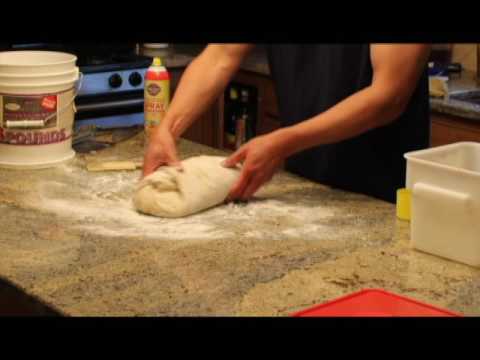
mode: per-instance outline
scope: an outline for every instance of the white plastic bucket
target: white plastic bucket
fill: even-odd
[[[36,74],[48,74],[72,71],[76,66],[77,57],[71,54],[59,52],[41,51],[7,51],[5,52],[0,52],[0,73],[5,74],[15,74],[19,75]]]
[[[74,99],[79,90],[74,87],[79,81],[79,70],[75,65],[76,57],[70,54],[36,51],[0,52],[0,167],[25,169],[51,167],[72,159],[75,155],[72,146],[72,135],[74,119]]]
[[[21,86],[24,85],[30,87],[36,84],[40,86],[47,86],[53,83],[59,83],[76,81],[79,76],[79,70],[77,66],[74,69],[64,72],[48,74],[21,74],[23,75],[4,73],[0,73],[0,78],[4,86],[8,86],[9,83],[11,88],[16,88],[21,90]]]

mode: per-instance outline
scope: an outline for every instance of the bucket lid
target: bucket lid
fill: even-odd
[[[73,85],[78,79],[78,73],[77,73],[70,79],[65,81],[53,82],[40,83],[28,84],[20,84],[0,82],[0,88],[8,87],[11,88],[38,88],[56,86],[60,86],[72,84]]]
[[[70,70],[62,72],[48,73],[35,73],[29,74],[7,73],[1,73],[1,69],[0,72],[0,83],[2,78],[15,79],[39,78],[52,77],[59,77],[65,75],[73,74],[78,75],[79,71],[79,67],[75,67]]]
[[[75,55],[68,53],[48,51],[28,51],[22,50],[20,51],[10,51],[0,52],[0,67],[20,67],[27,66],[25,67],[50,66],[63,65],[76,62],[77,58]]]

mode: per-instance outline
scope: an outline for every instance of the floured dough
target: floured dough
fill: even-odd
[[[231,188],[239,177],[240,173],[239,168],[225,168],[220,164],[226,157],[212,156],[196,156],[183,161],[183,173],[172,167],[162,166],[155,172],[147,176],[140,182],[134,195],[134,204],[137,210],[144,213],[161,217],[174,218],[187,216],[220,204],[225,200]]]

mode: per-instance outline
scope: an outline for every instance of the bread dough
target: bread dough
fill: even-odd
[[[226,157],[212,156],[196,156],[183,161],[183,173],[170,166],[162,166],[155,172],[144,178],[138,185],[133,199],[136,209],[140,212],[161,217],[174,218],[187,216],[215,206],[223,202],[234,184],[240,176],[239,168],[225,168],[220,164]]]

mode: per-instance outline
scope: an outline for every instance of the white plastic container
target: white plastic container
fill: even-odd
[[[407,171],[406,186],[412,192],[411,211],[411,246],[416,249],[476,267],[480,267],[480,143],[470,142],[462,142],[404,154],[407,161]]]
[[[72,137],[74,117],[74,100],[78,90],[74,87],[79,80],[79,69],[75,65],[76,59],[74,55],[62,53],[37,51],[0,52],[0,167],[23,169],[51,167],[72,159],[75,155],[72,146]]]
[[[61,52],[43,51],[6,51],[0,53],[0,73],[5,74],[48,74],[72,71],[76,66],[77,57],[75,55]]]
[[[74,67],[73,69],[63,72],[56,73],[36,74],[21,74],[0,73],[0,78],[4,86],[11,84],[11,87],[18,87],[22,85],[30,86],[35,85],[39,86],[43,86],[47,84],[69,82],[76,81],[79,76],[79,67]]]

